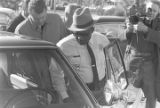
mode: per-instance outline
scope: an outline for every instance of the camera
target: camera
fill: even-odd
[[[133,15],[129,16],[129,22],[134,25],[138,23],[140,20],[140,18],[136,15]]]
[[[129,22],[134,25],[137,24],[138,24],[139,21],[142,21],[144,23],[146,23],[145,19],[146,21],[146,16],[141,16],[141,17],[136,15],[132,15],[130,16],[129,17]]]
[[[130,23],[134,25],[135,23],[136,25],[139,21],[143,21],[145,18],[147,14],[145,10],[145,5],[139,6],[139,4],[135,5],[134,5],[130,8],[129,15],[129,19]]]

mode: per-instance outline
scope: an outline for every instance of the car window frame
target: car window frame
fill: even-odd
[[[117,20],[113,18],[113,22],[111,18],[110,20],[111,17],[105,17],[107,18],[103,17],[97,17],[97,19],[95,20],[97,20],[94,26],[96,31],[98,29],[95,27],[99,26],[99,27],[101,26],[107,31],[103,32],[99,32],[102,34],[106,36],[110,41],[112,45],[108,47],[113,47],[115,44],[118,51],[120,58],[120,62],[123,64],[121,64],[123,67],[125,76],[126,82],[127,83],[125,88],[123,89],[126,89],[127,88],[129,84],[127,76],[126,69],[124,62],[123,56],[124,56],[122,53],[122,48],[121,50],[119,42],[122,40],[126,40],[125,31],[126,27],[125,20],[123,21],[119,19],[117,19]],[[115,30],[116,30],[119,32],[117,32],[117,36],[111,36],[107,35],[107,32],[110,31],[110,25],[114,25],[113,26],[111,30],[112,31],[113,27],[114,29]],[[117,30],[117,28],[115,28],[114,27],[116,27],[117,24],[118,28],[119,29]],[[118,17],[116,18],[120,18],[122,17]],[[109,18],[108,20],[106,19]],[[123,30],[122,32],[120,31]],[[111,65],[113,64],[108,64]],[[114,30],[113,32],[114,34]],[[109,30],[106,30],[107,29]]]
[[[71,77],[75,82],[79,88],[79,90],[80,88],[82,92],[81,94],[84,99],[84,96],[86,101],[85,103],[89,104],[90,107],[93,107],[98,105],[96,102],[96,101],[89,90],[78,75],[70,64],[68,60],[67,61],[67,57],[62,53],[62,51],[57,48],[47,48],[49,49],[45,48],[46,49],[42,48],[39,48],[38,46],[37,50],[50,50],[48,51],[53,50],[56,52],[55,54],[56,54],[59,60],[60,58],[62,62],[58,65],[64,65],[65,69],[67,69],[67,70]],[[36,48],[23,48],[25,49],[21,48],[16,48],[12,49],[8,48],[9,49],[0,49],[0,52],[4,52],[9,53],[14,52],[18,52],[18,51],[22,52],[22,50],[26,51],[27,49],[27,51],[32,50],[36,50]],[[53,51],[51,52],[53,55]]]

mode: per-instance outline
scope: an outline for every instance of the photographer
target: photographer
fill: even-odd
[[[147,0],[134,0],[134,1],[133,5],[130,6],[127,11],[127,15],[130,16],[138,14],[136,15],[138,15],[142,14],[140,15],[144,15],[145,13],[145,1]]]
[[[159,15],[159,6],[157,3],[157,2],[152,1],[145,3],[146,11],[146,17],[147,15],[146,21],[148,22],[147,25],[144,21],[138,20],[137,23],[134,23],[130,20],[128,20],[126,33],[126,37],[128,42],[127,48],[126,46],[125,61],[127,70],[132,74],[132,78],[133,78],[132,82],[134,87],[142,89],[146,98],[146,107],[144,108],[155,108],[156,104],[155,83],[155,79],[158,60],[157,61],[158,56],[157,49],[157,44],[152,42],[150,39],[154,39],[152,37],[160,36],[160,33],[158,32],[160,29],[158,26],[160,25]]]
[[[160,2],[155,2],[154,0],[153,5],[147,7],[150,8],[151,6],[155,8],[151,8],[151,10],[150,14],[151,18],[154,16],[156,16],[156,18],[151,20],[153,21],[151,22],[152,24],[151,28],[154,28],[152,29],[149,28],[147,38],[146,36],[146,40],[156,44],[157,45],[156,50],[158,54],[157,53],[158,57],[157,60],[156,64],[157,62],[156,73],[156,83],[155,81],[156,87],[156,96],[158,101],[160,102],[160,13],[158,13],[160,10],[159,8],[160,8]],[[155,12],[156,8],[155,4],[159,6],[159,7],[157,7],[159,10],[156,14],[156,10]],[[153,13],[155,14],[152,14]]]

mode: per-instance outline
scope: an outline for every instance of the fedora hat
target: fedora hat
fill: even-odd
[[[66,6],[65,11],[65,18],[64,16],[65,25],[68,27],[70,27],[73,21],[73,18],[72,20],[73,16],[73,15],[75,11],[77,8],[81,8],[82,7],[76,4],[70,4]]]
[[[93,27],[94,22],[90,12],[89,8],[80,8],[76,9],[76,10],[73,15],[73,21],[70,27],[68,28],[69,30],[74,32],[75,30],[75,32],[78,31],[76,32],[81,31],[85,31],[92,27]]]

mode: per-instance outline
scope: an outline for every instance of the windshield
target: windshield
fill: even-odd
[[[39,95],[41,91],[51,93],[50,96],[45,97],[47,95],[42,95],[42,96],[46,98],[47,103],[51,103],[58,104],[65,102],[62,100],[69,96],[69,100],[68,102],[84,106],[85,105],[86,106],[89,102],[88,98],[84,92],[85,92],[76,80],[74,76],[71,71],[72,71],[64,61],[64,58],[55,50],[10,50],[8,51],[0,51],[0,69],[4,76],[6,76],[6,82],[0,85],[5,91],[8,87],[10,91],[11,90],[14,95],[15,91],[20,90],[38,88],[38,91],[37,89],[31,92],[33,93],[30,97],[36,94],[35,91],[37,92],[37,90]],[[43,104],[41,105],[46,104],[46,102],[42,101],[38,101],[38,103]],[[11,95],[7,98],[14,98]],[[52,93],[54,96],[51,95]],[[7,95],[7,90],[6,93]]]

